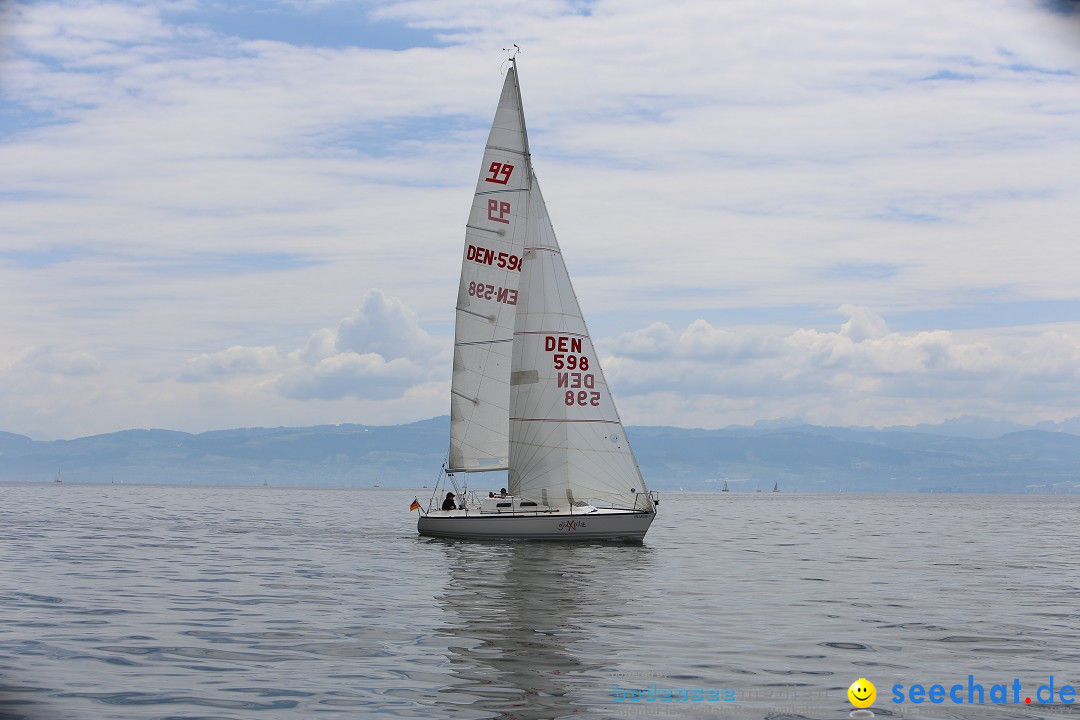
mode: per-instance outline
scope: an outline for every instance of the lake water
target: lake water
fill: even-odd
[[[662,494],[661,513],[643,544],[484,543],[422,539],[416,535],[411,491],[53,485],[0,487],[0,718],[29,720],[177,718],[624,718],[645,717],[846,718],[853,709],[845,690],[861,676],[877,685],[876,716],[1022,718],[1075,716],[1062,687],[1080,688],[1080,496]],[[906,695],[912,685],[941,685],[964,702],[913,703]],[[1054,703],[1038,704],[1036,693],[1054,677]],[[903,685],[904,702],[894,702],[892,686]]]

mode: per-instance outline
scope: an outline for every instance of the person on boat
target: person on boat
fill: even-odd
[[[500,497],[503,498],[507,497],[507,491],[505,488],[501,488],[500,493]]]
[[[490,492],[489,493],[489,498],[493,498],[492,499],[496,497],[494,492],[492,491]]]
[[[442,504],[442,510],[445,511],[457,509],[455,501],[455,496],[453,492],[448,492]]]

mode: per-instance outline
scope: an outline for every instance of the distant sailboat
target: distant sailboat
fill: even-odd
[[[55,477],[54,482],[57,483],[61,483],[63,482],[60,469],[58,470]]]
[[[779,489],[778,483],[775,483],[773,488],[772,491],[772,492],[776,493],[780,492]]]
[[[729,492],[728,482],[726,480],[723,482],[723,486],[721,492]]]

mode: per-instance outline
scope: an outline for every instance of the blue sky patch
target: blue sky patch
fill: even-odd
[[[978,80],[978,76],[968,73],[959,73],[949,70],[941,70],[920,79],[925,82],[945,80],[950,81],[961,81],[970,82]]]
[[[67,121],[51,112],[36,110],[22,103],[6,98],[0,100],[0,141],[22,132],[37,129],[45,126],[63,123]]]
[[[334,144],[339,147],[344,147],[363,155],[376,158],[397,157],[425,152],[428,145],[434,143],[444,143],[461,134],[473,132],[482,140],[488,124],[478,116],[448,114],[435,116],[403,117],[359,127],[340,137]]]
[[[962,330],[1060,323],[1075,323],[1080,317],[1080,299],[990,300],[969,304],[888,314],[884,319],[893,331],[908,332],[931,329]]]
[[[829,280],[885,280],[893,278],[900,271],[900,266],[883,263],[838,263],[828,267],[821,271],[822,277]]]
[[[178,258],[158,258],[140,261],[137,269],[158,274],[175,275],[198,275],[202,274],[231,275],[295,270],[321,264],[327,261],[297,253],[268,253],[253,252],[249,253],[200,253]]]
[[[9,263],[23,269],[34,270],[75,261],[91,257],[98,254],[75,246],[57,246],[52,247],[33,249],[0,250],[0,263]]]
[[[262,40],[283,42],[295,45],[335,48],[357,47],[392,50],[402,50],[419,47],[439,47],[444,45],[432,31],[410,28],[396,22],[372,19],[369,14],[370,5],[366,3],[337,3],[314,6],[302,12],[293,6],[285,6],[262,2],[215,3],[198,11],[176,10],[163,12],[164,17],[179,23],[203,25],[223,35],[249,40]]]

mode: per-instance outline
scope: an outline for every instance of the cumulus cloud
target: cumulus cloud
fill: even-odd
[[[417,314],[397,299],[387,297],[377,289],[369,292],[359,309],[339,324],[337,329],[335,347],[340,352],[352,351],[362,353],[368,352],[377,354],[385,359],[430,357],[440,349],[440,344],[419,327]]]
[[[66,376],[84,376],[98,374],[102,368],[101,362],[94,354],[80,349],[50,346],[30,348],[16,363],[16,369],[27,369],[46,374]]]
[[[882,317],[866,308],[862,308],[850,305],[845,305],[840,308],[840,312],[848,315],[849,319],[841,327],[840,334],[855,342],[859,342],[868,339],[879,338],[889,334],[887,325]]]
[[[678,331],[661,322],[652,323],[646,328],[621,334],[612,341],[604,344],[609,351],[626,357],[653,358],[668,357],[712,359],[716,360],[752,357],[769,352],[770,338],[754,335],[737,333],[717,328],[704,320],[698,319],[689,324],[684,330]]]
[[[1071,399],[1080,394],[1080,328],[1035,331],[1012,328],[991,333],[935,330],[908,332],[891,332],[882,316],[867,307],[846,305],[839,309],[848,317],[836,330],[759,328],[719,330],[699,320],[680,331],[659,323],[600,344],[616,393],[627,397],[630,408],[671,407],[678,397],[688,398],[687,411],[708,406],[714,426],[771,417],[802,417],[810,421],[843,424],[896,424],[896,418],[926,417],[935,422],[956,415],[965,404],[990,417],[1023,415],[1029,421],[1072,416]],[[697,353],[695,344],[686,339],[703,336],[724,341],[705,344],[725,349],[721,352]],[[753,347],[753,352],[731,351],[741,347]]]
[[[293,366],[278,382],[278,389],[286,397],[297,399],[354,397],[376,399],[401,398],[410,388],[428,383],[438,362],[444,359],[448,344],[435,339],[420,327],[417,313],[396,298],[387,296],[375,288],[366,295],[360,308],[339,323],[336,328],[323,328],[312,333],[305,347],[288,354]]]
[[[428,374],[423,366],[403,358],[399,358],[388,361],[376,353],[359,354],[351,351],[345,351],[320,360],[313,365],[300,367],[286,374],[276,386],[284,397],[303,400],[314,399],[324,400],[351,397],[382,400],[401,397],[406,390],[424,380]]]
[[[205,382],[237,375],[266,373],[276,368],[280,360],[277,350],[273,347],[247,347],[236,345],[225,350],[213,353],[205,353],[187,361],[179,377],[183,382]]]
[[[282,353],[277,347],[253,347],[236,345],[218,352],[202,354],[187,360],[177,379],[188,383],[229,382],[236,378],[255,381],[283,397],[293,400],[336,400],[346,398],[381,400],[401,398],[412,389],[423,387],[437,374],[438,363],[445,360],[448,343],[435,339],[420,327],[417,313],[397,299],[375,289],[368,292],[359,308],[332,328],[321,328],[311,332],[305,346]]]

